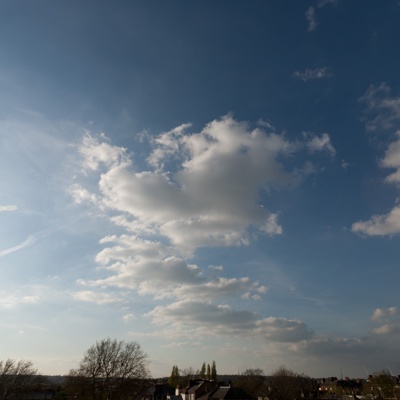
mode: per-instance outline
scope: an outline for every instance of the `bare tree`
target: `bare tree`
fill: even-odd
[[[97,342],[86,351],[78,369],[70,371],[68,383],[69,389],[80,393],[80,397],[86,397],[96,400],[116,400],[124,397],[129,390],[133,390],[134,386],[150,377],[148,366],[148,357],[143,351],[138,343],[133,341],[128,343],[107,338]]]
[[[191,379],[195,379],[193,378],[200,373],[197,372],[197,374],[193,367],[190,366],[190,367],[185,368],[180,371],[180,383],[179,381],[180,387],[187,387],[189,384]]]
[[[17,361],[12,359],[8,359],[4,361],[0,361],[0,400],[6,400],[12,397],[14,399],[22,398],[25,394],[31,390],[36,378],[37,378],[38,374],[31,361],[21,360]]]

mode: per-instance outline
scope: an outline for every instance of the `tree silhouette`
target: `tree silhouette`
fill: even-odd
[[[212,362],[211,373],[211,380],[212,380],[216,381],[217,379],[217,372],[216,365],[215,361]]]
[[[16,399],[23,398],[31,389],[38,377],[38,373],[31,361],[22,360],[18,361],[10,359],[4,361],[0,361],[0,400],[6,400],[10,398]]]
[[[148,358],[136,341],[128,342],[113,340],[109,338],[97,342],[86,351],[78,369],[69,371],[69,389],[73,388],[79,393],[79,397],[88,397],[94,400],[117,400],[125,397],[132,386],[150,377],[148,369]]]
[[[179,369],[177,365],[174,365],[172,368],[171,374],[168,380],[169,385],[176,388],[179,384],[180,382],[180,378]]]
[[[203,363],[199,373],[199,377],[202,379],[205,379],[206,377],[206,364],[204,361]]]

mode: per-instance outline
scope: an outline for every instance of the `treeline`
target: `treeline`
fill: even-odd
[[[72,369],[66,377],[62,386],[57,388],[49,397],[58,400],[66,400],[72,398],[78,398],[82,400],[119,400],[131,398],[133,394],[141,390],[149,384],[150,373],[148,369],[148,357],[137,342],[126,342],[108,338],[97,342],[85,352],[78,368]],[[0,400],[27,400],[35,398],[37,393],[44,392],[49,388],[49,384],[46,380],[33,366],[32,362],[23,360],[19,361],[9,359],[0,363]]]
[[[0,361],[0,400],[19,399],[24,398],[29,393],[43,386],[45,382],[45,378],[39,374],[37,370],[33,366],[32,361],[7,359],[8,360]]]
[[[145,388],[153,385],[148,367],[149,359],[137,342],[126,342],[108,338],[97,342],[86,351],[77,369],[72,369],[58,388],[51,388],[53,393],[50,397],[55,400],[64,400],[75,398],[82,400],[119,400],[132,399]],[[363,394],[375,399],[396,398],[400,395],[396,381],[388,371],[381,371],[369,376],[368,380],[360,381],[340,380],[333,384],[324,384],[303,374],[298,374],[282,365],[270,375],[266,377],[262,369],[249,369],[240,375],[232,377],[231,385],[241,388],[254,399],[261,397],[271,400],[290,400],[304,398],[330,398],[334,395],[348,394],[353,395]],[[0,362],[0,400],[27,400],[35,398],[34,394],[46,390],[51,386],[33,365],[31,361],[8,359]],[[214,381],[218,380],[216,364],[214,360],[211,365],[204,362],[197,371],[191,367],[181,370],[175,364],[168,380],[172,387],[187,387],[191,379],[200,379]]]
[[[281,366],[270,375],[265,377],[262,369],[248,369],[235,380],[234,384],[247,392],[252,398],[257,399],[258,397],[269,398],[269,400],[290,400],[302,398],[315,398],[319,397],[318,386],[317,381],[305,375],[296,373],[290,369],[286,368],[285,366]]]
[[[248,369],[239,375],[234,375],[229,377],[229,383],[244,390],[252,399],[262,398],[272,400],[289,400],[305,398],[310,399],[328,399],[344,395],[349,395],[353,396],[361,395],[368,396],[372,399],[393,399],[400,398],[400,393],[399,382],[389,372],[385,370],[377,372],[370,376],[365,380],[358,380],[344,379],[338,380],[333,378],[327,379],[315,379],[303,374],[299,374],[288,368],[281,366],[269,375],[265,375],[262,369]],[[190,368],[180,371],[176,365],[173,368],[169,381],[170,385],[174,387],[186,387],[190,379],[207,379],[207,366],[205,378],[203,376],[205,363],[197,372]]]
[[[249,369],[234,379],[234,385],[240,387],[248,393],[252,398],[257,399],[258,397],[267,398],[270,400],[290,400],[304,398],[330,399],[345,395],[355,397],[361,395],[367,396],[372,399],[397,399],[400,394],[397,377],[392,377],[389,371],[384,370],[376,372],[364,380],[357,379],[355,380],[350,379],[322,378],[318,379],[312,378],[303,374],[299,374],[288,368],[281,366],[270,375],[266,377],[261,369]]]
[[[188,385],[190,379],[196,379],[210,380],[217,381],[217,373],[216,362],[213,360],[211,366],[203,362],[201,368],[196,371],[191,367],[181,370],[176,364],[172,368],[171,374],[168,380],[169,385],[173,387],[178,387],[176,386],[184,387]]]

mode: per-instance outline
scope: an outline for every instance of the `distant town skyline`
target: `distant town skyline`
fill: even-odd
[[[200,368],[203,362],[216,362],[218,374],[235,374],[250,368],[261,368],[267,376],[281,365],[311,376],[361,376],[387,368],[400,375],[399,267],[400,97],[399,71],[400,11],[399,1],[354,0],[206,1],[157,0],[100,2],[91,0],[62,2],[14,0],[0,3],[0,265],[1,359],[30,359],[42,374],[62,375],[78,365],[86,349],[105,337],[137,341],[149,356],[152,376],[169,376],[172,366]]]

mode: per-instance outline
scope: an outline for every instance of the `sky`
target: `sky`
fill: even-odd
[[[152,377],[169,376],[173,366],[196,369],[215,360],[219,374],[238,374],[249,368],[261,368],[267,376],[281,366],[315,377],[361,377],[385,369],[400,375],[399,243],[400,223],[400,3],[396,0],[231,0],[43,1],[2,0],[0,10],[0,358],[27,359],[43,374],[65,374],[78,367],[85,351],[97,341],[107,337],[138,342],[149,358]]]

